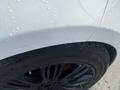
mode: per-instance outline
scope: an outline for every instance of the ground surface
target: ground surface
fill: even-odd
[[[102,79],[95,85],[90,89],[88,90],[120,90],[120,62],[116,61],[109,67],[109,69],[108,70]]]

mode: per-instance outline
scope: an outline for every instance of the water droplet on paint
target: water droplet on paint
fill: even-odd
[[[15,19],[15,16],[11,16],[12,19]]]
[[[20,27],[16,27],[16,30],[19,31],[20,29]]]
[[[48,7],[47,6],[47,10],[50,10],[52,8]]]
[[[16,2],[21,2],[21,0],[16,0]]]
[[[13,12],[13,9],[10,8],[12,7],[8,6],[8,10],[10,13]]]
[[[45,3],[49,3],[49,1],[47,0],[41,0]]]
[[[13,36],[13,33],[10,33],[10,36]]]
[[[13,12],[13,10],[11,9],[9,9],[9,12]]]

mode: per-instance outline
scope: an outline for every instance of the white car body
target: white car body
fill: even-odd
[[[111,45],[116,48],[117,52],[117,58],[115,59],[119,60],[120,58],[120,5],[120,1],[112,0],[109,1],[104,17],[103,14],[107,0],[0,0],[0,60],[1,60],[8,57],[28,51],[32,50],[49,46],[57,45],[61,44],[77,42],[92,41],[103,42]],[[102,19],[101,21],[102,17],[103,15],[103,21]]]

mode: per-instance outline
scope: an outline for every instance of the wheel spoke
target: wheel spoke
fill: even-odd
[[[43,81],[46,81],[47,80],[45,74],[45,67],[42,67],[41,70],[42,77]]]
[[[73,83],[71,80],[70,85],[81,85],[89,82],[92,78],[92,76],[90,74],[89,76],[87,75],[83,77],[78,79],[78,80],[75,81],[74,79]]]
[[[19,80],[11,80],[10,82],[11,84],[20,85],[26,87],[30,87],[31,85],[29,84],[32,84],[25,81],[21,80],[23,81]]]
[[[80,64],[80,66],[77,67],[79,68],[77,68],[71,73],[62,79],[61,82],[65,82],[71,80],[74,76],[75,75],[79,73],[79,71],[81,71],[84,67],[83,68]]]
[[[64,67],[64,64],[60,65],[59,68],[60,68],[58,73],[55,79],[55,81],[58,80],[63,71]]]
[[[91,73],[92,71],[88,66],[84,65],[81,65],[79,66],[72,72],[64,78],[61,80],[62,85],[66,87],[65,88],[69,89],[72,88],[79,88],[77,87],[82,88],[83,88],[83,85],[87,84],[91,81],[89,80],[92,80],[93,76],[93,73]]]
[[[86,80],[82,80],[84,81],[77,81],[70,84],[66,84],[69,86],[70,86],[74,87],[72,86],[76,87],[84,84],[86,84],[89,82]]]
[[[48,66],[47,69],[47,79],[49,82],[50,77],[49,79],[50,75],[51,66]]]
[[[80,78],[81,78],[82,74],[84,77],[84,74],[88,72],[90,70],[87,68],[83,70],[82,69],[79,73],[75,74],[72,78],[71,76],[71,82],[75,81]]]
[[[86,75],[82,77],[77,80],[78,81],[89,80],[91,80],[93,76],[91,75]]]
[[[56,77],[59,66],[57,65],[54,66],[54,71],[52,79],[55,80],[55,76]]]

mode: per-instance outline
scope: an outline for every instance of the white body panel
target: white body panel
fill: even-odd
[[[75,42],[89,41],[93,41],[104,42],[114,46],[117,50],[118,53],[117,58],[119,61],[120,47],[120,41],[119,43],[120,37],[120,11],[120,1],[116,2],[112,0],[109,3],[104,17],[103,18],[102,22],[100,23],[104,10],[107,0],[0,0],[0,60],[5,58],[11,56],[32,50],[49,46]],[[106,28],[108,29],[103,29]]]

